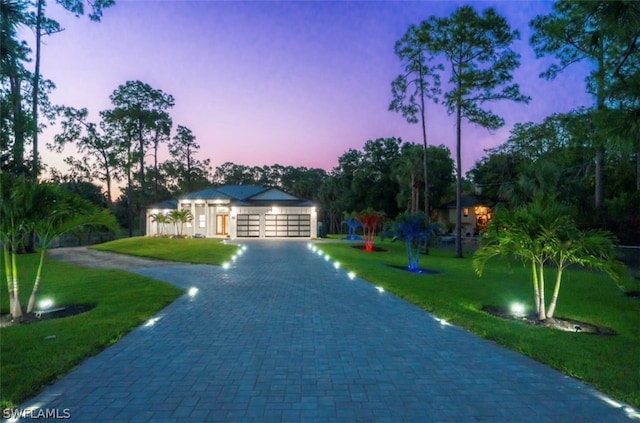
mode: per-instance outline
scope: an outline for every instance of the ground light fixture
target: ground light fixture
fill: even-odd
[[[222,267],[224,269],[229,269],[230,267],[230,263],[228,262],[223,262]]]
[[[188,291],[188,295],[192,298],[193,298],[198,294],[199,290],[197,287],[191,287]]]
[[[376,286],[376,290],[377,288],[378,292],[383,293],[385,292],[384,288],[380,286]]]
[[[52,299],[48,298],[44,298],[46,299],[41,300],[38,304],[39,309],[44,311],[45,310],[50,309],[53,305],[54,304]]]
[[[333,265],[335,269],[339,269],[340,267],[340,263],[336,261],[333,264]]]
[[[510,310],[513,315],[518,317],[522,317],[525,316],[526,310],[525,306],[521,303],[517,302],[515,302],[510,305]]]
[[[157,316],[149,319],[143,326],[146,327],[151,327],[155,325],[160,319],[161,321],[162,316]]]
[[[349,271],[348,276],[351,280],[354,280],[356,278],[356,274],[354,272],[350,272]]]

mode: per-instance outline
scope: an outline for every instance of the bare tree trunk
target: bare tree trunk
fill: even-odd
[[[39,173],[40,166],[39,165],[38,142],[38,134],[39,130],[38,125],[38,100],[39,96],[40,74],[41,41],[41,29],[43,10],[43,0],[37,0],[36,30],[36,52],[34,72],[33,85],[32,110],[33,116],[33,150],[32,171],[33,181],[37,180]]]
[[[544,280],[544,263],[541,263],[538,265],[539,269],[539,294],[540,292],[539,299],[539,308],[538,312],[539,320],[546,320],[547,317],[545,309],[546,308],[545,303],[545,294],[544,289],[545,291]]]
[[[536,312],[539,316],[540,308],[540,296],[539,283],[537,270],[535,261],[532,261],[532,275],[534,291],[534,295],[536,310]]]
[[[547,318],[553,318],[557,302],[557,300],[561,283],[562,273],[562,269],[559,268],[558,271],[556,278],[553,295],[550,304],[549,308],[547,312]]]
[[[640,192],[640,140],[638,140],[638,150],[636,153],[636,191]]]
[[[25,124],[22,107],[21,80],[15,67],[9,72],[9,80],[11,92],[12,107],[13,121],[14,141],[12,152],[14,174],[20,173],[24,165]]]
[[[17,263],[16,259],[17,253],[15,251],[11,253],[12,265],[12,283],[13,287],[12,292],[12,303],[11,316],[14,320],[22,317],[22,309],[20,304],[19,293],[19,284],[17,271]]]
[[[462,217],[461,196],[462,188],[461,165],[461,105],[457,104],[457,114],[456,118],[457,126],[456,155],[457,168],[456,171],[456,234],[455,245],[456,251],[455,258],[463,258],[462,247]]]

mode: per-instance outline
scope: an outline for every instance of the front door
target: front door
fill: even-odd
[[[216,235],[224,236],[228,235],[229,214],[216,214]]]

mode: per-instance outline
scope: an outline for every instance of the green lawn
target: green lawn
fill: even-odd
[[[183,239],[139,237],[121,239],[97,245],[90,247],[97,250],[108,251],[135,256],[165,260],[198,264],[207,264],[220,265],[231,258],[238,251],[238,246],[223,243],[221,239]]]
[[[418,275],[390,266],[407,266],[404,243],[375,243],[389,251],[369,253],[351,247],[349,242],[317,243],[322,251],[341,263],[342,267],[448,321],[553,367],[569,375],[582,380],[617,399],[640,407],[640,300],[624,296],[620,287],[608,277],[579,269],[566,272],[560,293],[556,317],[568,318],[611,328],[617,332],[616,336],[589,335],[527,325],[523,323],[495,317],[481,310],[483,306],[491,305],[508,307],[510,303],[516,301],[525,303],[530,310],[534,307],[532,286],[529,271],[516,262],[510,266],[503,262],[490,263],[481,279],[473,272],[470,254],[462,259],[455,259],[452,251],[431,248],[430,255],[421,257],[420,267],[440,271],[438,274]],[[628,290],[640,290],[640,282],[628,277],[619,282]],[[550,299],[555,274],[548,270],[546,299]]]
[[[39,299],[52,298],[55,307],[74,304],[91,304],[96,306],[85,314],[0,329],[0,397],[3,406],[17,404],[34,395],[47,385],[64,375],[85,358],[96,354],[154,315],[181,295],[181,290],[165,283],[122,271],[89,269],[49,260],[45,264]],[[33,282],[38,256],[32,254],[19,256],[18,261],[20,272],[22,305],[26,304]],[[8,302],[3,265],[0,274],[2,279],[0,313],[8,313]],[[48,340],[44,338],[53,335],[56,339]]]

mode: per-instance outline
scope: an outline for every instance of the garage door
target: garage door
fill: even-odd
[[[260,237],[260,216],[257,214],[238,214],[237,217],[237,232],[236,236],[239,238],[244,237]]]
[[[291,214],[289,215],[265,215],[265,237],[311,237],[311,219],[309,214]]]

